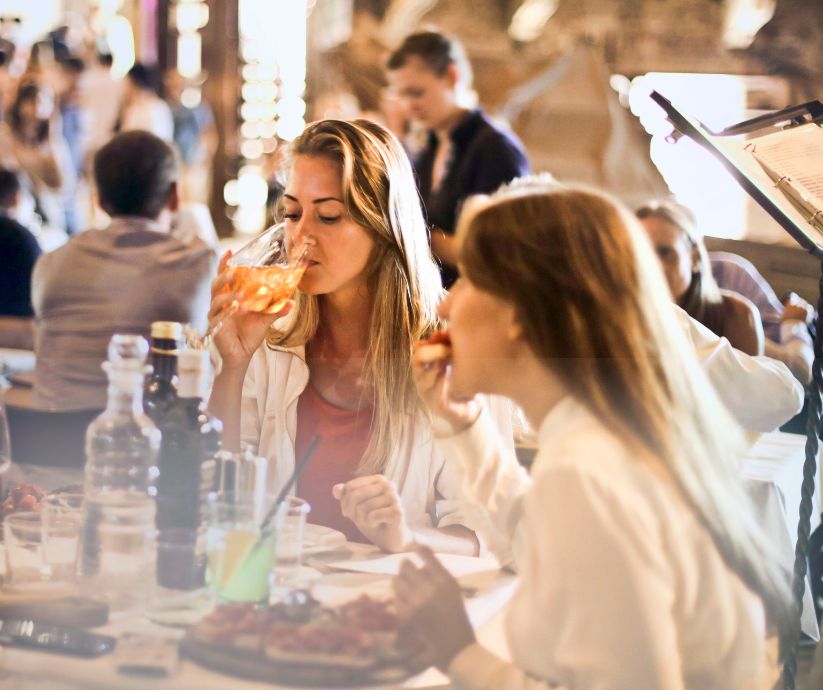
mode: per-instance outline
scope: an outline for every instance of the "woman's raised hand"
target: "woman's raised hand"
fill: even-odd
[[[412,359],[413,373],[418,393],[425,404],[435,418],[435,433],[442,436],[459,433],[473,424],[481,413],[481,402],[475,398],[468,400],[455,400],[450,396],[447,373],[451,358],[451,348],[447,334],[441,331],[416,344]]]
[[[279,312],[272,314],[248,312],[243,303],[241,294],[232,291],[233,268],[227,264],[233,254],[229,251],[221,258],[218,268],[218,273],[211,286],[211,303],[209,313],[209,332],[223,360],[223,368],[245,367],[254,353],[263,341],[272,323],[279,318],[288,314],[293,306],[291,299]]]

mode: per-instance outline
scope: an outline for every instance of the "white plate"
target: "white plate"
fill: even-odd
[[[325,526],[307,523],[304,528],[303,554],[308,555],[332,551],[346,544],[347,540],[345,535],[341,532]]]

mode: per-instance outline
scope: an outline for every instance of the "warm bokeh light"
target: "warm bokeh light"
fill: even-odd
[[[305,102],[307,46],[307,14],[309,6],[305,0],[239,0],[240,55],[246,64],[242,67],[241,103],[239,111],[242,122],[240,152],[245,161],[255,161],[277,149],[277,137],[290,142],[305,129]],[[234,227],[240,232],[258,232],[265,222],[266,198],[259,190],[268,188],[262,171],[253,166],[246,166],[237,181],[243,191],[251,189],[249,179],[257,179],[257,194],[237,193],[227,185],[223,195],[236,201],[237,210],[233,216]]]
[[[190,34],[182,34],[178,36],[177,45],[177,70],[182,77],[189,78],[193,78],[200,74],[201,70],[201,37],[199,33],[194,33]]]
[[[535,39],[542,33],[548,21],[557,11],[559,4],[559,0],[524,0],[515,12],[508,30],[510,36],[517,41],[527,42]]]
[[[130,22],[123,16],[115,15],[106,23],[106,41],[113,57],[112,74],[124,77],[134,64],[136,59],[133,29]]]
[[[648,95],[655,89],[685,112],[699,120],[713,132],[746,118],[746,89],[744,80],[733,75],[672,73],[650,73],[632,80],[629,95],[629,106],[652,137],[650,155],[674,196],[693,211],[699,228],[704,234],[729,238],[742,238],[746,231],[746,193],[725,169],[717,158],[687,137],[682,137],[673,144],[666,140],[673,130],[663,111]]]

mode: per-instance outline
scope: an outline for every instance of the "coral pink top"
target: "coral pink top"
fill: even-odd
[[[298,483],[297,495],[306,500],[312,506],[307,520],[312,523],[326,526],[343,532],[350,541],[368,542],[352,521],[342,515],[340,503],[332,494],[332,486],[353,479],[370,440],[373,407],[356,410],[341,409],[328,402],[309,384],[299,397],[297,411],[296,458],[302,458],[315,436],[320,436],[320,441],[312,458],[306,466]]]

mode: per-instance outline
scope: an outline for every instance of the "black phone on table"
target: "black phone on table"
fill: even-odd
[[[113,637],[89,632],[78,628],[42,623],[28,619],[2,619],[0,623],[0,645],[9,645],[26,647],[43,651],[89,658],[97,657],[110,652],[115,648],[117,640]]]

